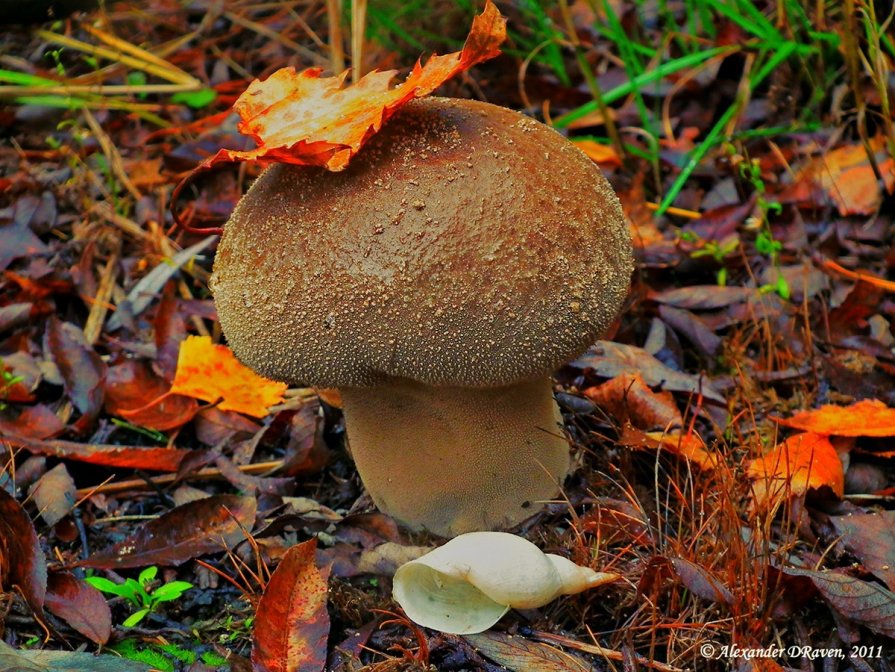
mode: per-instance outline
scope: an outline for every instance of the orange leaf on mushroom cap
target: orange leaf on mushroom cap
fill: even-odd
[[[245,151],[222,150],[201,164],[200,169],[222,162],[253,160],[321,166],[333,171],[343,170],[349,161],[398,109],[410,100],[428,95],[444,82],[461,72],[500,53],[499,46],[506,38],[505,19],[489,0],[482,14],[475,17],[471,31],[461,52],[431,56],[424,66],[418,62],[406,80],[396,88],[388,88],[397,71],[371,71],[354,85],[343,87],[347,72],[335,77],[321,77],[321,68],[310,68],[298,73],[291,67],[280,69],[263,81],[255,80],[237,100],[233,108],[240,115],[239,131],[257,141],[258,149]]]
[[[895,436],[895,410],[879,400],[861,400],[846,407],[826,405],[814,410],[802,411],[788,419],[772,417],[779,424],[819,434],[855,437],[886,437]]]
[[[269,407],[282,402],[287,384],[271,381],[260,376],[238,361],[227,346],[213,344],[209,337],[191,336],[181,343],[174,382],[168,394],[180,394],[213,403],[221,400],[218,409],[231,410],[255,417],[263,417],[267,415]]]

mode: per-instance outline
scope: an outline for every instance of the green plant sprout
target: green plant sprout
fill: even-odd
[[[22,376],[13,374],[11,371],[7,370],[4,361],[0,357],[0,386],[0,410],[4,410],[7,406],[6,400],[7,400],[12,387],[25,380]]]
[[[121,597],[139,609],[123,622],[124,627],[132,627],[136,625],[152,612],[162,603],[176,600],[185,592],[194,586],[190,583],[183,581],[173,581],[160,586],[150,592],[150,584],[154,581],[158,571],[157,567],[153,566],[145,569],[140,573],[137,580],[129,578],[122,584],[117,584],[103,577],[89,577],[85,580],[92,586],[100,591]]]
[[[776,272],[776,278],[775,282],[763,285],[759,288],[762,293],[776,292],[782,299],[789,299],[791,295],[789,285],[781,271],[779,258],[779,254],[782,249],[782,243],[775,239],[769,225],[769,214],[779,214],[782,210],[781,204],[767,200],[765,183],[761,177],[759,162],[754,159],[742,161],[739,165],[740,176],[752,186],[756,195],[757,216],[750,217],[746,224],[748,229],[757,230],[755,248],[758,253],[768,258]],[[728,152],[735,152],[732,146],[728,146]]]
[[[690,231],[683,231],[678,234],[681,240],[692,243],[701,243],[702,247],[689,253],[691,258],[711,257],[720,267],[716,274],[716,281],[719,286],[727,286],[728,272],[724,264],[726,257],[735,252],[739,245],[739,239],[735,237],[724,241],[706,240],[695,233]]]

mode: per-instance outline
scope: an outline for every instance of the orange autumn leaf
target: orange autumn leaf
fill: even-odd
[[[881,185],[869,160],[866,148],[860,144],[844,146],[829,152],[822,156],[812,160],[796,175],[796,182],[804,180],[812,183],[824,191],[836,205],[841,215],[872,214],[879,208],[883,199],[883,190],[890,194],[895,190],[895,160],[887,155],[885,142],[881,135],[869,140],[869,148],[874,154],[874,158],[882,180]]]
[[[333,171],[343,170],[349,161],[398,109],[415,98],[426,96],[455,75],[499,54],[499,46],[506,38],[505,19],[489,0],[482,14],[475,17],[471,31],[461,51],[441,56],[432,55],[424,66],[418,62],[406,80],[396,88],[388,88],[397,71],[372,71],[352,86],[343,86],[347,72],[335,77],[321,77],[321,68],[310,68],[298,73],[291,67],[279,70],[263,81],[255,80],[235,103],[234,110],[240,115],[239,131],[257,141],[258,149],[246,151],[222,150],[202,164],[200,170],[221,162],[253,160],[321,166]]]
[[[895,410],[878,400],[863,400],[846,407],[826,405],[814,410],[800,412],[788,419],[773,417],[778,424],[819,434],[844,436],[885,437],[895,436]]]
[[[842,463],[835,449],[827,436],[810,432],[806,432],[791,437],[760,458],[751,461],[747,468],[747,475],[754,480],[753,487],[755,502],[758,506],[773,505],[792,496],[801,496],[809,491],[826,486],[838,497],[842,497],[844,490],[844,475]]]
[[[638,449],[663,450],[683,458],[703,469],[710,470],[717,468],[719,460],[718,455],[710,451],[700,437],[693,433],[682,434],[678,431],[644,431],[636,428],[626,423],[619,438],[619,444]]]
[[[168,394],[180,394],[213,403],[220,400],[219,409],[236,411],[259,418],[267,415],[269,407],[282,402],[287,384],[271,381],[258,375],[237,360],[230,349],[225,346],[213,344],[209,337],[191,336],[181,343],[174,382]]]
[[[621,159],[613,147],[601,144],[589,139],[572,138],[573,143],[590,158],[595,162],[603,166],[621,166]]]

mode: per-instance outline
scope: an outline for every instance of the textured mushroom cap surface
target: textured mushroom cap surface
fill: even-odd
[[[373,385],[387,377],[402,377],[433,385],[492,386],[543,376],[581,352],[604,332],[618,312],[628,289],[633,262],[631,244],[618,199],[597,167],[559,133],[517,112],[477,101],[431,98],[411,102],[385,125],[342,173],[277,164],[265,171],[238,205],[223,231],[211,284],[224,333],[238,358],[265,376],[294,383],[329,387]]]

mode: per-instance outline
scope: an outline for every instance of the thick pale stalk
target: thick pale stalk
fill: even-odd
[[[570,466],[569,447],[562,434],[560,414],[552,396],[550,379],[541,379],[504,387],[486,388],[434,387],[401,379],[366,388],[341,388],[350,449],[364,485],[379,508],[410,527],[422,528],[447,537],[471,531],[501,529],[519,523],[557,495]]]

